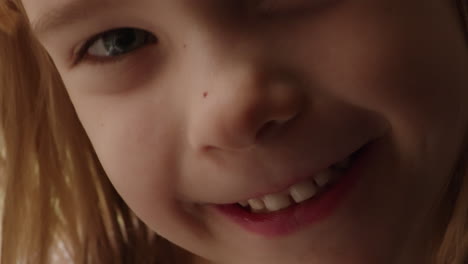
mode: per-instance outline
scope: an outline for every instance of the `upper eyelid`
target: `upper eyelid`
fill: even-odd
[[[34,31],[39,35],[46,33],[55,29],[78,23],[91,17],[95,14],[99,14],[118,4],[121,5],[125,4],[129,5],[127,1],[123,0],[110,0],[88,1],[72,0],[53,8],[46,13],[41,15],[39,18],[32,20],[31,24]],[[335,0],[250,0],[248,5],[252,5],[261,13],[263,8],[267,12],[283,8],[290,9],[294,9],[294,6],[303,4],[308,5],[308,3],[315,5],[315,4]]]
[[[116,1],[124,3],[126,1],[112,0],[88,1],[82,1],[77,0],[73,1],[68,1],[56,7],[52,7],[49,11],[43,14],[31,22],[33,30],[39,35],[44,34],[51,31],[81,22],[90,18],[95,14],[99,14],[116,4]]]

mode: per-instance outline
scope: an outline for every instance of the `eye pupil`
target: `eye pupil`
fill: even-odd
[[[129,29],[125,29],[115,35],[115,37],[114,41],[116,46],[121,48],[124,49],[132,46],[137,39],[136,35],[134,30]]]

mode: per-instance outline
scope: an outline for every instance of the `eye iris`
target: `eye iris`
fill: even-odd
[[[108,33],[103,36],[103,42],[109,56],[115,56],[124,54],[129,52],[139,47],[140,45],[145,44],[146,38],[146,33],[143,31],[127,28],[129,29],[121,29],[113,31]]]

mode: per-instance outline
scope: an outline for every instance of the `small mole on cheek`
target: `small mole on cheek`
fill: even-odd
[[[207,98],[208,94],[207,92],[204,92],[203,95],[204,98]]]

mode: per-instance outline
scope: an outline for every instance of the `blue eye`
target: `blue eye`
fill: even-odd
[[[147,45],[157,43],[157,38],[149,32],[140,29],[130,28],[121,28],[108,31],[98,35],[89,40],[80,50],[78,55],[77,62],[87,59],[91,60],[106,61],[112,60],[132,52]]]

